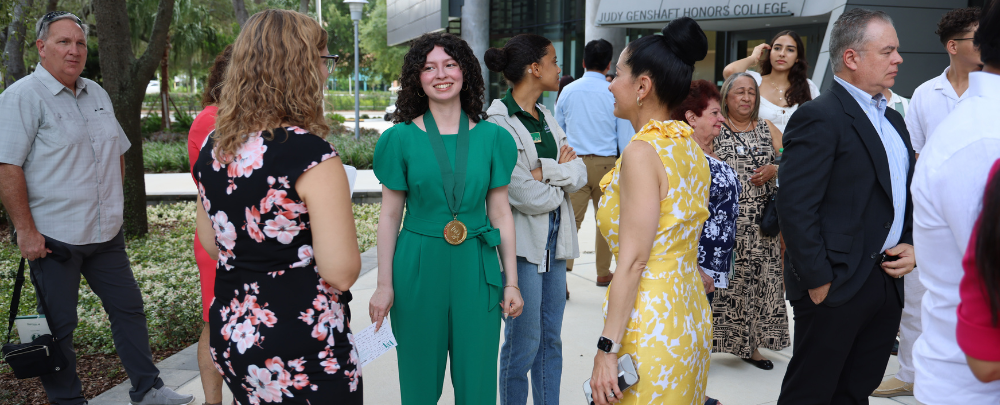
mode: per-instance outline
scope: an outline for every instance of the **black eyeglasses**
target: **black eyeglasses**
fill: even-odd
[[[47,25],[56,20],[61,19],[68,18],[73,20],[77,24],[82,27],[83,23],[78,17],[69,12],[65,11],[53,11],[47,13],[43,16],[37,32],[36,33],[36,37],[41,37],[41,32]]]
[[[325,55],[320,58],[324,59],[327,65],[328,71],[331,75],[334,72],[336,65],[339,60],[339,55]]]

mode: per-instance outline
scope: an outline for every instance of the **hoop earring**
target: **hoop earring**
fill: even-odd
[[[469,90],[467,81],[463,86],[462,91],[467,91]]]
[[[640,96],[637,96],[637,105],[640,107],[642,107],[642,103],[640,99]]]
[[[422,91],[418,90],[417,95],[422,98],[427,96],[426,95],[426,93],[425,95]]]

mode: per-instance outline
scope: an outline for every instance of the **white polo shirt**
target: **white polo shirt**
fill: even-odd
[[[957,306],[960,301],[959,284],[963,274],[962,259],[979,212],[985,186],[991,166],[1000,156],[1000,127],[983,124],[983,119],[1000,112],[1000,75],[976,72],[970,74],[968,90],[953,112],[942,121],[917,161],[911,187],[913,206],[913,236],[916,259],[919,264],[920,280],[928,290],[922,299],[922,333],[914,345],[913,358],[915,373],[914,387],[916,399],[925,404],[1000,404],[1000,381],[983,384],[974,377],[957,342]]]
[[[950,66],[948,66],[941,75],[925,82],[914,91],[904,118],[913,148],[916,153],[920,153],[930,136],[941,122],[955,107],[958,102],[968,97],[969,91],[965,92],[962,97],[958,96],[947,77]]]

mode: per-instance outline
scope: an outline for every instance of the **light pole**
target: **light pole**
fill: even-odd
[[[360,96],[359,89],[360,85],[359,64],[359,22],[362,17],[363,6],[369,2],[366,0],[343,0],[348,4],[354,25],[354,72],[355,78],[354,82],[355,104],[355,139],[360,139]]]

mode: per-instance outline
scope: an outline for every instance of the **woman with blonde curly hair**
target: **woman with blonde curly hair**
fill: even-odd
[[[359,360],[352,342],[348,288],[356,281],[361,267],[347,177],[336,149],[322,138],[328,131],[322,112],[323,87],[337,58],[328,54],[326,32],[311,17],[292,11],[268,10],[252,15],[236,39],[220,96],[216,130],[204,144],[192,171],[199,183],[198,230],[203,247],[217,262],[214,302],[209,310],[211,356],[238,403],[277,402],[359,404],[363,401]]]

